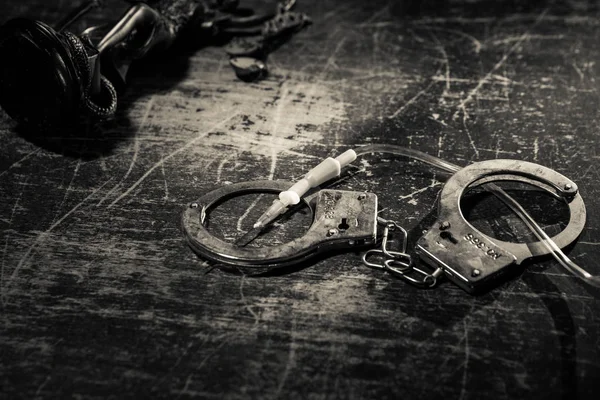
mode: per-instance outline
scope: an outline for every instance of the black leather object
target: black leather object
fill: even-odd
[[[9,21],[0,28],[0,100],[0,106],[14,119],[20,123],[31,127],[44,128],[61,125],[77,116],[83,100],[83,88],[79,76],[74,56],[65,37],[57,33],[49,26],[41,22],[20,18]]]

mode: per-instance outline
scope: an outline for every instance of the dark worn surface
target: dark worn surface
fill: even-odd
[[[421,290],[360,265],[358,254],[341,254],[267,277],[246,277],[217,270],[212,271],[187,248],[178,227],[182,206],[209,190],[229,182],[270,178],[296,179],[322,158],[363,143],[392,143],[416,148],[460,164],[493,158],[516,158],[543,164],[577,181],[589,212],[586,230],[569,254],[577,262],[599,273],[600,228],[598,175],[600,20],[597,1],[528,2],[504,1],[384,2],[301,0],[298,9],[312,15],[315,24],[269,56],[270,78],[253,85],[236,80],[222,47],[207,47],[187,56],[166,58],[154,68],[136,70],[116,121],[105,126],[102,138],[56,136],[43,140],[19,133],[12,121],[0,111],[0,219],[1,279],[0,390],[6,398],[96,398],[146,396],[166,398],[471,398],[596,398],[600,373],[600,293],[566,274],[553,260],[536,261],[488,293],[473,297],[447,282],[432,290]],[[432,210],[443,178],[422,165],[399,158],[367,156],[356,162],[351,176],[337,187],[376,192],[386,217],[402,222],[415,240]],[[68,1],[28,1],[0,3],[0,21],[22,14],[56,23]],[[250,204],[219,216],[231,226],[224,234],[239,238],[264,207]],[[98,12],[87,21],[109,22],[125,8],[121,2],[107,1],[120,11]]]

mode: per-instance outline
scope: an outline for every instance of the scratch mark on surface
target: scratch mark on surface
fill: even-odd
[[[433,182],[429,185],[423,188],[417,190],[407,195],[401,196],[398,197],[399,200],[403,200],[405,199],[414,197],[416,195],[426,191],[434,187],[439,186],[443,183],[442,182],[436,181],[434,182]]]
[[[230,159],[230,157],[226,157],[222,159],[217,168],[216,175],[216,182],[220,182],[221,180],[222,172],[224,168],[224,167]]]
[[[386,6],[381,7],[381,9],[380,10],[375,12],[363,23],[368,24],[369,24],[376,20],[378,18],[387,13],[390,7],[389,8],[389,4],[384,5]]]
[[[469,143],[473,149],[475,153],[476,158],[479,159],[479,151],[475,144],[469,129],[467,125],[468,114],[465,109],[464,113],[463,114],[463,125],[464,129],[469,141]]]
[[[534,161],[538,161],[539,149],[539,137],[537,137],[534,139],[533,148],[533,159]]]
[[[224,347],[228,342],[229,337],[225,336],[222,342],[217,346],[203,358],[195,369],[198,371],[199,370],[204,367],[208,360],[212,357]],[[176,399],[180,398],[184,394],[194,394],[188,392],[188,387],[191,381],[192,374],[189,374],[186,380],[184,387],[179,393]],[[187,349],[191,348],[191,344]]]
[[[398,75],[397,73],[382,71],[384,72],[375,72],[369,71],[363,74],[363,71],[359,71],[360,75],[355,75],[351,77],[346,77],[338,79],[334,79],[324,80],[319,83],[324,84],[328,84],[333,85],[338,84],[344,82],[350,82],[366,80],[370,80],[380,78],[384,78],[392,80],[394,79],[398,79]]]
[[[498,159],[501,152],[500,147],[501,149],[501,140],[499,136],[496,139],[496,144],[494,152],[494,158],[497,159]]]
[[[48,237],[49,233],[51,232],[70,216],[74,213],[99,191],[107,184],[113,180],[111,178],[100,186],[78,203],[50,226],[47,230],[40,233],[38,235],[34,241],[29,247],[24,254],[13,271],[5,286],[3,286],[0,295],[1,296],[3,305],[6,306],[8,299],[7,292],[12,282],[16,277],[21,268],[24,266],[33,250]]]
[[[14,218],[15,213],[21,198],[22,198],[25,188],[26,187],[30,177],[29,175],[24,178],[23,182],[20,183],[21,189],[12,209],[10,218],[9,218],[8,223],[9,227],[11,225]]]
[[[277,163],[278,156],[278,152],[276,151],[274,147],[271,148],[271,153],[272,153],[270,166],[269,173],[269,178],[271,181],[274,177],[275,172]]]
[[[249,214],[254,207],[259,203],[263,196],[263,194],[260,194],[250,205],[240,217],[237,222],[236,227],[237,231],[240,232],[244,232],[244,229],[242,229],[242,224],[245,219]]]
[[[342,15],[346,12],[352,11],[343,3],[341,3],[325,13],[323,17],[323,21],[326,21],[335,17],[338,17]]]
[[[523,85],[520,83],[516,82],[513,80],[509,78],[504,75],[494,74],[492,74],[491,78],[496,79],[497,83],[504,86],[517,85]]]
[[[312,98],[321,82],[323,81],[330,67],[335,64],[335,59],[338,53],[346,42],[346,37],[343,37],[338,43],[333,51],[328,58],[319,74],[319,78],[314,80],[314,82],[307,96],[308,98]]]
[[[41,392],[50,380],[51,378],[51,374],[48,374],[45,379],[40,385],[37,389],[35,395],[36,397],[40,395]]]
[[[321,158],[317,156],[315,156],[308,154],[294,151],[285,149],[279,151],[302,158],[308,159],[321,160]],[[316,146],[329,147],[318,143],[313,143],[314,146]],[[340,144],[336,145],[339,146],[339,145]]]
[[[279,93],[280,98],[278,100],[277,108],[276,108],[271,131],[277,137],[277,132],[284,109],[284,105],[287,98],[288,89],[284,81],[280,88]],[[274,146],[270,146],[271,152],[271,161],[268,179],[273,180],[277,164],[278,156],[278,152]],[[262,195],[256,198],[238,220],[236,227],[238,231],[244,231],[241,227],[244,220],[259,202],[262,197]],[[316,87],[314,84],[312,90],[314,91]]]
[[[23,195],[25,186],[26,186],[30,176],[26,176],[24,180],[20,185],[22,189],[21,190],[13,206],[10,218],[7,222],[8,226],[11,226],[19,203]],[[2,256],[2,262],[0,270],[0,288],[2,288],[4,284],[4,273],[8,244],[10,236],[10,232],[7,231],[5,238],[5,244]]]
[[[133,154],[127,171],[116,185],[101,199],[97,205],[99,206],[118,189],[122,186],[123,182],[127,179],[135,166],[137,161],[140,148],[140,141],[137,132],[134,136],[133,149]],[[147,103],[146,108],[138,129],[138,132],[144,127],[146,123],[151,111],[154,104],[154,96],[152,96]]]
[[[536,22],[543,20],[547,22],[558,22],[562,24],[598,24],[597,16],[589,16],[575,15],[571,16],[557,15],[543,15],[543,16],[531,14],[515,14],[502,19],[501,22],[513,22],[530,21],[534,20]],[[498,17],[471,17],[457,16],[455,17],[426,17],[412,21],[412,23],[420,25],[425,24],[458,24],[462,25],[473,24],[481,24],[498,23]],[[397,25],[397,21],[386,21],[379,24]]]
[[[295,340],[296,324],[296,320],[295,316],[292,320],[292,325],[290,335],[290,344],[288,353],[288,357],[285,368],[283,372],[275,394],[274,395],[274,399],[278,399],[283,389],[291,371],[295,365],[295,361],[297,344]]]
[[[79,169],[81,165],[81,159],[79,159],[74,169],[74,171],[70,181],[65,191],[65,193],[61,202],[57,209],[57,214],[53,220],[53,222],[54,222],[56,218],[60,213],[65,202],[68,197],[69,193],[71,190],[74,181],[78,173]]]
[[[528,35],[526,39],[529,40],[535,39],[538,40],[557,40],[564,39],[565,35]],[[520,41],[520,36],[512,36],[494,41],[491,43],[494,45],[506,44],[517,41],[516,42]]]
[[[467,39],[472,42],[475,54],[479,54],[480,53],[482,46],[480,41],[473,36],[459,30],[446,28],[437,27],[429,26],[425,26],[429,30],[433,30],[451,33],[456,35]]]
[[[516,82],[502,75],[492,74],[488,83],[495,85],[509,86],[510,85],[519,85],[524,86],[524,84],[520,82]],[[480,81],[478,79],[460,78],[452,77],[448,80],[452,83],[476,84]],[[432,77],[433,80],[440,82],[445,82],[447,77],[437,75]]]
[[[286,85],[285,81],[280,88],[280,96],[276,110],[271,130],[271,132],[275,135],[277,134],[277,130],[284,110],[284,106],[288,91]],[[277,162],[278,154],[274,147],[271,147],[271,163],[269,175],[269,179],[272,180],[274,176],[275,171]]]
[[[466,387],[468,375],[468,368],[470,356],[470,350],[468,338],[468,326],[465,318],[463,321],[464,327],[464,339],[465,343],[464,348],[464,354],[463,373],[461,385],[461,390],[459,398],[460,400],[464,399],[466,392]]]
[[[481,89],[498,69],[502,67],[507,60],[515,51],[529,36],[529,31],[525,31],[519,38],[502,57],[493,67],[478,83],[469,93],[466,98],[462,100],[453,116],[453,119],[457,118],[459,113],[462,111],[463,115],[467,115],[466,107],[470,104]],[[540,14],[531,28],[535,27],[542,19],[549,9],[546,9]]]
[[[123,193],[108,206],[112,207],[121,200],[126,197],[146,179],[155,169],[159,167],[165,162],[179,154],[195,144],[202,139],[205,139],[208,134],[220,126],[226,123],[239,115],[239,113],[236,113],[218,122],[207,130],[201,133],[181,147],[175,150],[156,163],[150,168],[134,183]]]
[[[582,180],[587,177],[588,173],[596,166],[592,164],[593,165],[590,165],[587,169],[582,175],[583,176],[579,177],[577,178]]]
[[[259,323],[260,322],[260,318],[258,314],[254,311],[252,305],[247,301],[243,291],[244,282],[245,282],[246,275],[242,275],[241,278],[239,289],[240,297],[241,300],[244,304],[244,308],[253,316],[255,325]]]
[[[445,69],[445,85],[444,90],[439,98],[444,98],[448,96],[450,92],[451,88],[450,83],[450,69],[449,58],[447,53],[443,45],[432,31],[429,31],[432,37],[436,44],[436,47],[441,54],[443,58],[444,62],[443,62]]]
[[[182,389],[176,399],[179,399],[183,393],[188,394],[189,394],[188,391],[189,386],[192,380],[192,378],[191,380],[193,374],[191,372],[187,377],[183,388]]]
[[[169,196],[168,184],[167,182],[165,170],[164,165],[164,163],[162,163],[161,166],[161,171],[163,176],[164,186],[165,196],[164,194],[163,200],[168,200]]]
[[[579,76],[580,80],[580,82],[583,82],[585,77],[583,73],[580,68],[579,68],[575,62],[573,62],[572,65],[575,70]]]
[[[393,114],[389,115],[388,118],[391,119],[395,118],[399,115],[403,113],[405,109],[409,107],[411,105],[422,96],[425,95],[436,82],[435,80],[432,80],[427,86],[410,99],[402,106],[396,110]]]
[[[12,169],[20,165],[20,163],[26,160],[32,156],[35,155],[40,152],[40,148],[35,150],[27,154],[23,157],[9,166],[8,168],[0,173],[0,177],[4,176],[7,173]]]
[[[194,345],[194,341],[190,341],[186,346],[182,353],[179,355],[174,363],[169,369],[170,371],[174,371],[180,365],[183,360],[188,354]],[[154,389],[162,384],[164,381],[168,376],[168,374],[162,377],[153,385],[152,389]],[[197,346],[203,346],[207,342],[208,338],[206,338]]]
[[[7,233],[5,237],[5,245],[3,251],[2,262],[0,270],[0,287],[4,287],[4,275],[5,263],[8,246],[10,235]]]

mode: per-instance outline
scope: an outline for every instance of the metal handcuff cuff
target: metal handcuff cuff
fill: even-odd
[[[480,232],[467,221],[460,208],[460,199],[467,189],[479,186],[489,187],[498,181],[512,181],[530,184],[542,189],[565,201],[570,211],[570,219],[565,229],[550,239],[559,251],[575,241],[585,226],[586,210],[576,184],[558,172],[534,163],[515,160],[490,160],[474,163],[455,172],[447,181],[439,194],[439,208],[436,222],[417,242],[415,250],[421,260],[433,268],[433,272],[429,273],[416,267],[406,249],[407,233],[398,223],[378,218],[377,197],[374,193],[323,189],[303,198],[313,211],[313,223],[303,236],[282,245],[256,248],[240,247],[213,236],[205,227],[206,215],[214,205],[225,198],[252,192],[280,192],[289,187],[290,183],[281,181],[258,181],[233,184],[219,188],[190,203],[182,214],[182,227],[190,247],[200,256],[218,263],[242,267],[268,269],[299,263],[324,252],[336,249],[351,249],[371,247],[362,257],[365,265],[387,271],[417,286],[433,287],[442,274],[469,293],[476,292],[494,282],[511,267],[533,257],[550,254],[552,246],[542,242],[520,243],[507,242],[492,238]],[[388,248],[388,235],[395,231],[403,234],[401,251],[393,251]],[[378,225],[383,225],[383,234],[378,238]],[[379,258],[382,262],[374,262],[372,258]]]

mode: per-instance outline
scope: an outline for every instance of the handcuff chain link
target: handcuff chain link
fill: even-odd
[[[441,268],[437,268],[434,272],[430,274],[414,266],[411,255],[407,253],[407,246],[408,236],[407,231],[396,222],[378,217],[377,223],[384,226],[382,237],[381,247],[369,250],[363,254],[362,259],[364,265],[373,268],[383,270],[416,286],[428,288],[435,286],[438,278],[443,272]],[[396,230],[401,231],[403,235],[401,251],[393,251],[388,248],[389,233]],[[380,264],[369,261],[370,256],[388,257]],[[421,280],[407,274],[411,272],[415,272],[423,278]]]

